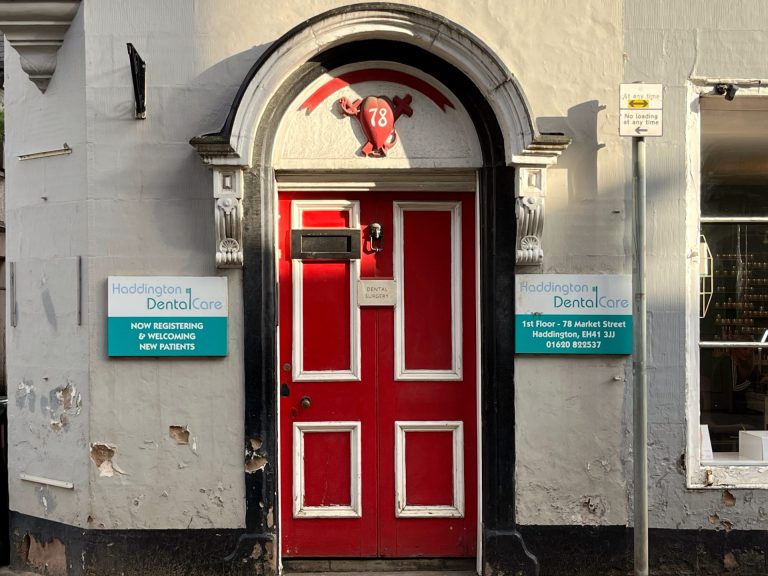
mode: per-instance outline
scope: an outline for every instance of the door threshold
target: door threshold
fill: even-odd
[[[389,558],[385,559],[377,558],[368,559],[352,558],[283,558],[283,575],[290,575],[294,574],[305,576],[333,573],[339,576],[364,573],[375,573],[379,576],[394,574],[398,576],[438,576],[447,572],[454,576],[476,576],[476,558]]]

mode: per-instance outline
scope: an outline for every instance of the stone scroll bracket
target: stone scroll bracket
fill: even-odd
[[[214,184],[215,216],[216,248],[216,264],[218,268],[239,268],[243,266],[243,203],[243,171],[238,168],[213,166]]]
[[[558,158],[567,148],[572,139],[561,135],[540,135],[522,153],[513,157],[513,165],[516,169],[515,188],[515,207],[517,224],[516,245],[516,264],[524,266],[538,266],[543,263],[544,255],[542,240],[544,227],[547,168],[555,164]]]
[[[533,265],[540,264],[543,260],[542,238],[545,212],[545,196],[546,168],[518,167],[516,176],[515,207],[517,223],[516,248],[516,265]]]

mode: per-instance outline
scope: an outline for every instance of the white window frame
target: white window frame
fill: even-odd
[[[704,95],[712,95],[716,84],[733,84],[739,88],[736,98],[746,96],[764,96],[768,106],[768,79],[692,78],[688,85],[686,135],[687,148],[686,161],[686,254],[690,256],[686,260],[688,288],[686,292],[687,325],[686,384],[687,439],[686,446],[686,483],[688,488],[699,489],[747,488],[758,489],[768,489],[768,461],[753,464],[724,462],[702,461],[700,454],[700,376],[699,367],[700,357],[699,282],[700,261],[699,246],[701,223],[707,223],[707,219],[702,220],[700,199],[701,181],[700,175],[701,161],[701,125],[700,98]],[[764,220],[768,225],[768,216]]]

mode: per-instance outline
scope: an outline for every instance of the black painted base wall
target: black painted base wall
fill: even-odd
[[[649,534],[649,561],[651,574],[661,576],[717,576],[735,574],[742,576],[768,575],[768,531],[650,529]],[[625,527],[524,526],[519,529],[527,548],[537,558],[540,576],[588,576],[598,575],[615,576],[632,574],[633,560],[633,529]]]
[[[64,556],[67,576],[236,576],[255,575],[272,576],[275,572],[275,551],[270,535],[250,535],[241,530],[86,530],[13,512],[11,516],[11,567],[44,573],[39,547],[35,552],[33,543]],[[619,526],[597,527],[571,526],[525,526],[516,531],[486,531],[484,535],[484,574],[496,576],[626,576],[632,574],[633,546],[633,529]],[[652,529],[650,533],[650,554],[651,574],[658,576],[719,576],[725,574],[755,576],[768,574],[768,531],[680,530]],[[46,573],[56,576],[57,572],[49,568]]]
[[[18,513],[11,511],[11,568],[56,576],[249,576],[257,575],[271,576],[275,574],[276,559],[271,535],[246,534],[243,530],[224,529],[186,530],[87,530]],[[59,564],[67,566],[63,574],[55,569]],[[51,567],[45,569],[46,560],[51,561]]]

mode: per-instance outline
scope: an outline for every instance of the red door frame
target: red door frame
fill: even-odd
[[[481,437],[482,425],[480,405],[482,384],[481,377],[481,350],[480,345],[481,321],[480,259],[478,254],[479,246],[479,193],[475,184],[471,192],[468,187],[462,189],[467,193],[471,193],[474,202],[474,221],[472,225],[473,233],[471,243],[474,253],[475,311],[475,403],[475,440],[476,503],[476,558],[482,558],[482,454]],[[306,187],[304,191],[316,192],[319,198],[324,194],[342,195],[352,187],[356,192],[363,191],[374,195],[382,186],[370,187],[367,183],[348,187],[349,183],[341,187],[331,184],[325,185],[321,176],[311,186]],[[282,556],[282,514],[292,512],[283,508],[281,498],[277,498],[278,514],[278,533],[277,552],[279,561]],[[282,363],[280,356],[280,324],[276,329],[276,369],[277,397],[280,398],[280,374]],[[277,438],[278,478],[282,478],[283,439],[280,425],[277,425]],[[279,280],[279,253],[278,249],[279,235],[275,234],[275,265],[276,276]],[[438,176],[433,191],[427,183],[426,191],[445,192],[446,188]],[[282,185],[278,182],[275,188],[275,197],[283,190],[298,190],[296,185]],[[425,191],[425,184],[429,180],[420,178],[418,187],[407,187]],[[280,402],[277,402],[277,421],[282,422]],[[408,179],[404,178],[401,185],[396,185],[396,189],[401,189]],[[277,487],[282,490],[282,480],[278,480]],[[279,300],[276,304],[278,316],[280,307]],[[275,212],[279,204],[275,201]],[[386,183],[391,186],[392,181]]]

